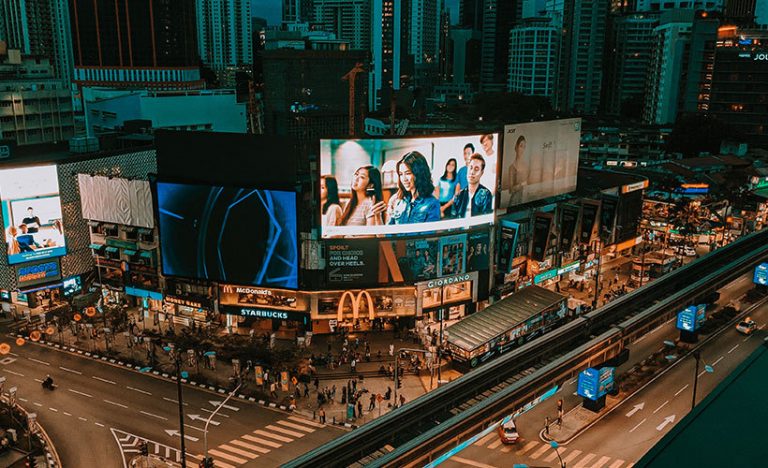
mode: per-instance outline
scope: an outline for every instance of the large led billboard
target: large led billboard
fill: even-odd
[[[24,262],[66,255],[65,237],[63,231],[62,215],[56,166],[48,165],[0,170],[0,196],[9,264],[18,264]]]
[[[492,223],[495,204],[496,173],[498,158],[498,134],[420,138],[372,139],[349,140],[343,139],[321,140],[321,209],[323,237],[366,237],[382,235],[416,233],[466,227]]]
[[[537,200],[574,191],[576,188],[580,142],[581,118],[518,124],[505,126],[504,143],[504,156],[501,167],[501,177],[500,208],[504,209]]]
[[[163,270],[164,275],[187,277],[240,284],[298,288],[298,266],[296,198],[295,192],[163,182],[156,183]]]

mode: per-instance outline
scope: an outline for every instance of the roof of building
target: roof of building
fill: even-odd
[[[9,159],[0,160],[0,168],[7,168],[37,164],[52,163],[58,164],[93,159],[97,159],[124,153],[128,153],[145,150],[154,148],[150,142],[145,146],[136,146],[124,149],[111,150],[81,153],[74,153],[69,150],[68,142],[61,143],[50,143],[15,146],[12,151],[12,155]]]
[[[538,286],[531,286],[517,292],[477,313],[471,315],[446,329],[447,340],[452,344],[468,351],[473,350],[485,344],[494,338],[503,334],[529,318],[565,300],[565,296]]]
[[[578,172],[577,187],[577,194],[583,195],[592,194],[605,190],[645,181],[647,177],[631,172],[621,172],[609,170],[601,170],[586,168],[579,168]]]
[[[768,344],[763,343],[732,373],[723,381],[690,413],[678,423],[647,453],[636,463],[635,467],[677,467],[681,466],[710,467],[730,466],[735,467],[760,466],[765,463],[765,436],[764,423],[768,418],[768,406],[765,402],[766,376],[768,372]]]

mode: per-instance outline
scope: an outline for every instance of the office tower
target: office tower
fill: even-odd
[[[282,0],[282,20],[283,24],[308,22],[310,18],[312,6],[312,0]]]
[[[506,88],[509,56],[509,31],[519,17],[518,4],[519,0],[484,0],[481,25],[482,37],[481,70],[481,89],[489,91],[501,91]]]
[[[460,0],[459,7],[459,26],[476,30],[480,30],[482,27],[482,15],[483,5],[485,0]]]
[[[449,48],[450,52],[449,65],[452,84],[460,85],[465,83],[477,86],[479,82],[480,59],[481,47],[481,36],[479,31],[469,28],[455,27],[450,30]]]
[[[326,31],[334,33],[338,39],[348,41],[351,49],[356,50],[369,50],[371,46],[371,0],[314,0],[312,12],[312,23]]]
[[[195,0],[155,0],[151,2],[138,2],[126,0],[111,2],[93,2],[78,0],[70,0],[70,19],[73,39],[74,71],[74,82],[81,86],[137,87],[152,89],[192,89],[204,87],[204,83],[200,78],[195,15]]]
[[[32,55],[48,59],[52,67],[54,76],[67,81],[71,80],[72,65],[71,46],[71,38],[69,26],[68,9],[65,1],[53,0],[3,0],[0,4],[0,39],[5,41],[10,49],[19,49],[23,55]]]
[[[755,21],[756,25],[764,26],[768,25],[768,0],[757,0],[755,7]]]
[[[719,15],[696,12],[691,30],[686,69],[683,79],[682,112],[686,113],[705,112],[709,111],[709,106],[715,61],[715,52],[717,41],[718,29],[721,23]]]
[[[196,0],[196,11],[198,42],[198,49],[202,62],[216,73],[222,86],[231,87],[235,85],[235,71],[246,71],[250,74],[253,57],[252,42],[251,6],[250,0]]]
[[[739,22],[745,22],[748,24],[755,17],[756,4],[756,0],[725,0],[725,7],[723,11],[724,17],[733,20],[742,20]]]
[[[722,11],[725,0],[636,0],[636,11],[641,12],[662,11],[674,9],[686,9],[712,11]]]
[[[522,21],[519,25],[512,28],[509,41],[509,74],[507,90],[524,94],[549,97],[553,94],[556,83],[559,33],[559,28],[553,26],[551,18],[529,18]]]
[[[603,64],[608,6],[608,1],[574,0],[564,0],[563,6],[561,47],[559,61],[559,80],[554,105],[559,109],[588,115],[596,114],[599,108],[603,75]]]
[[[759,146],[768,146],[768,104],[765,97],[768,96],[768,31],[761,29],[738,28],[731,25],[725,25],[719,28],[714,61],[714,70],[709,112],[727,122],[738,130],[753,144]]]
[[[436,63],[439,55],[440,29],[440,24],[443,0],[407,0],[410,5],[409,11],[410,19],[409,23],[410,29],[408,36],[408,53],[413,56],[415,64]]]
[[[409,84],[409,78],[413,72],[412,66],[413,62],[407,48],[409,43],[410,23],[409,4],[408,0],[371,0],[371,54],[372,68],[369,73],[369,109],[374,111],[383,107],[387,108],[394,92]]]
[[[642,110],[642,99],[645,89],[648,67],[653,48],[654,29],[658,23],[658,15],[651,13],[632,13],[612,16],[609,21],[608,44],[609,49],[606,55],[606,71],[603,101],[604,110],[607,114],[640,117]]]
[[[646,101],[644,105],[643,119],[648,123],[655,124],[667,124],[675,122],[681,103],[681,79],[687,58],[687,50],[690,44],[690,37],[694,15],[694,10],[670,10],[662,13],[659,25],[654,29],[655,41],[654,48],[649,68]]]

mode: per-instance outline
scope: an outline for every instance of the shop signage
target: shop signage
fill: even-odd
[[[202,302],[190,299],[183,298],[179,297],[166,295],[164,300],[168,303],[185,306],[187,307],[199,309],[207,308],[207,304],[203,304]]]
[[[102,258],[97,256],[96,261],[97,266],[107,267],[120,269],[124,271],[124,262]]]
[[[58,260],[49,260],[23,265],[16,267],[17,277],[17,286],[22,287],[42,284],[44,283],[61,279],[61,273]]]
[[[558,269],[557,271],[557,275],[561,275],[569,272],[577,270],[580,266],[580,261],[577,261]]]
[[[222,305],[219,310],[228,315],[236,315],[246,317],[251,317],[263,319],[271,319],[297,321],[305,322],[309,318],[308,314],[288,311],[263,309],[250,307],[242,307]]]
[[[456,275],[437,279],[426,282],[427,289],[428,288],[440,287],[444,286],[457,283],[468,281],[472,279],[472,275],[468,273],[466,274]]]
[[[621,188],[621,193],[629,193],[637,190],[641,190],[648,187],[649,181],[645,180],[640,182],[624,185]]]
[[[120,248],[124,249],[139,250],[136,242],[118,239],[110,238],[106,238],[106,245]]]
[[[219,303],[223,304],[243,306],[250,306],[260,308],[264,307],[269,309],[290,310],[306,310],[308,307],[305,295],[299,292],[286,290],[230,285],[225,284],[219,286]]]
[[[154,275],[158,275],[158,270],[154,267],[147,266],[142,264],[132,263],[128,263],[126,266],[126,271],[130,271],[140,273],[146,273]]]
[[[558,270],[556,269],[552,269],[554,270],[549,270],[540,274],[536,275],[534,278],[534,284],[538,284],[544,281],[554,278],[558,276]]]
[[[143,298],[148,298],[159,301],[163,299],[162,293],[143,289],[130,286],[125,286],[125,293],[130,296],[138,297]]]

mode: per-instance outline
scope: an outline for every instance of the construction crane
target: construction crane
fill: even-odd
[[[358,73],[364,72],[363,63],[357,62],[353,68],[347,73],[341,79],[349,82],[349,132],[350,136],[355,136],[355,122],[356,118],[355,111],[355,85],[356,77]]]

